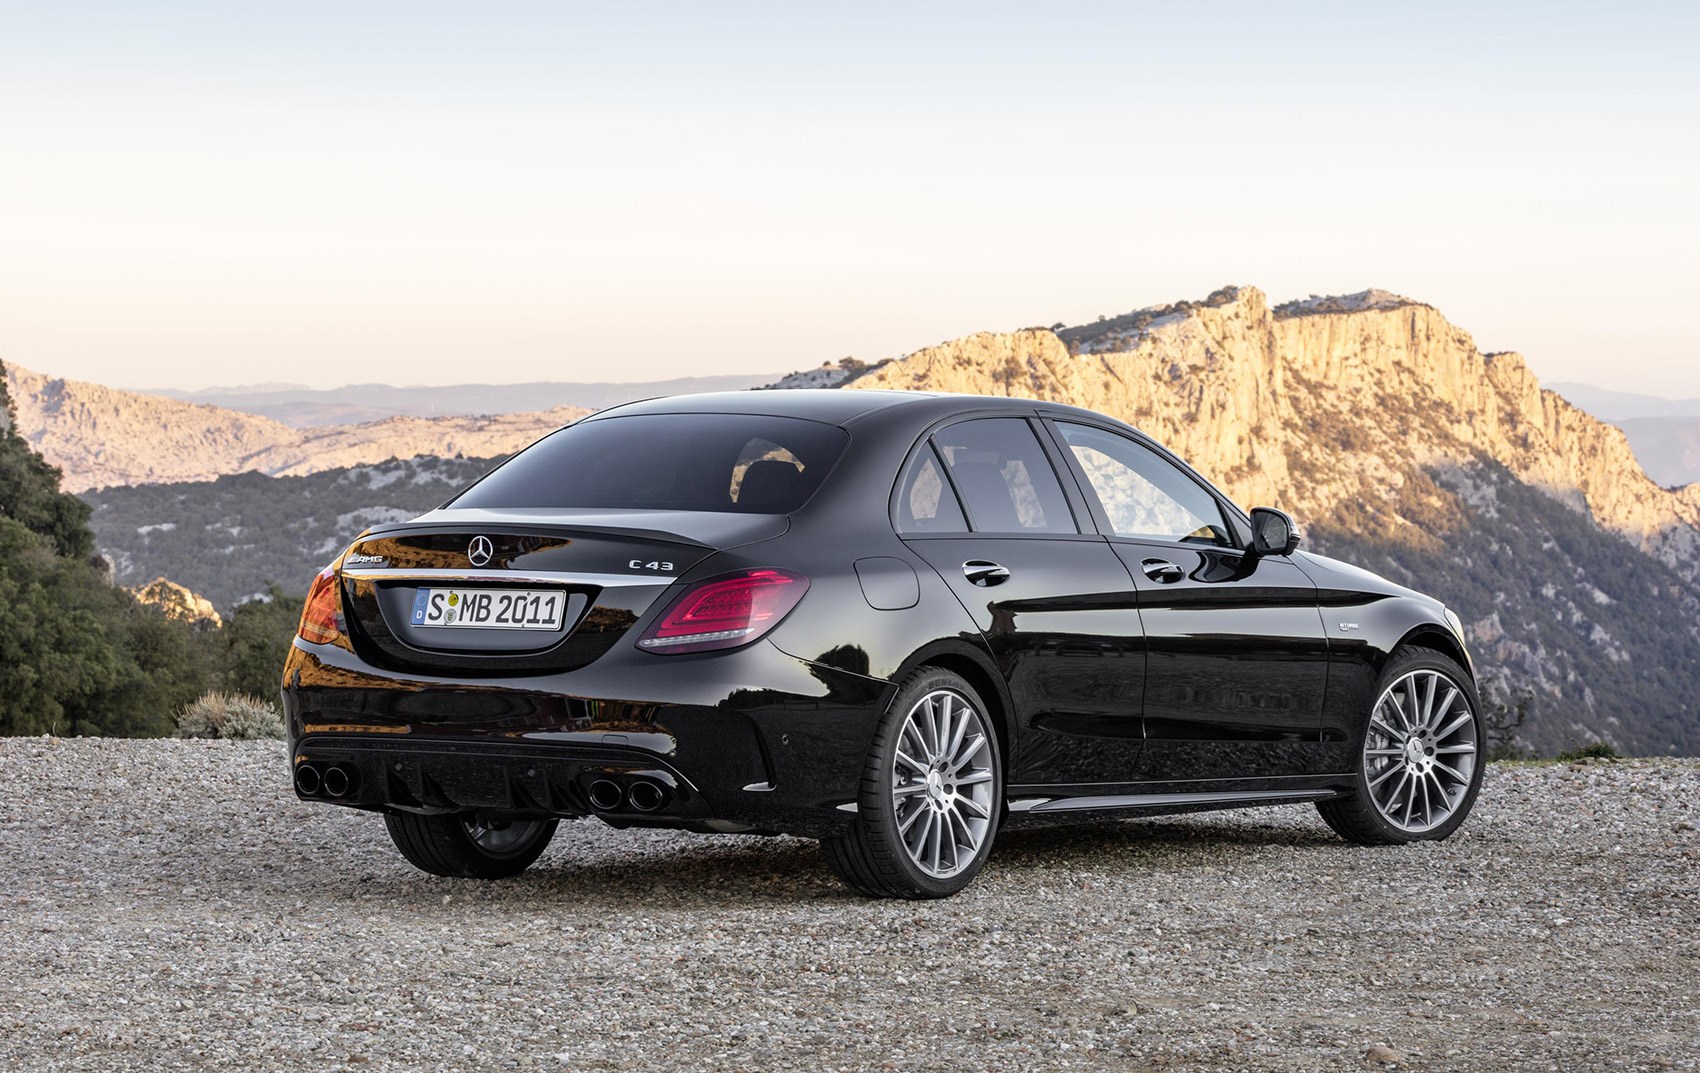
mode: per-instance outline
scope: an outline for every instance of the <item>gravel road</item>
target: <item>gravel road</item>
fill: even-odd
[[[30,739],[0,740],[0,875],[0,1070],[800,1070],[1300,1070],[1696,1069],[1700,1019],[1700,762],[1669,761],[1491,766],[1476,814],[1452,841],[1393,850],[1356,849],[1336,840],[1309,808],[1285,808],[1004,835],[986,873],[961,897],[928,904],[865,902],[837,886],[810,842],[613,831],[593,821],[564,824],[552,848],[525,878],[496,885],[416,874],[392,850],[377,817],[293,800],[278,743]]]

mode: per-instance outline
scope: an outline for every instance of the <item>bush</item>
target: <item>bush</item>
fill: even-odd
[[[183,708],[177,719],[177,736],[183,738],[207,738],[233,740],[279,739],[285,737],[281,714],[270,704],[252,695],[215,692],[206,693]]]
[[[1561,752],[1558,756],[1559,760],[1573,762],[1594,759],[1614,760],[1621,758],[1622,754],[1610,743],[1602,741],[1592,743],[1578,748]]]

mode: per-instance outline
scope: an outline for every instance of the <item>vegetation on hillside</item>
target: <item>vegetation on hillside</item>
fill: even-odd
[[[1465,620],[1487,707],[1506,729],[1493,744],[1501,755],[1550,755],[1603,741],[1634,755],[1700,754],[1700,699],[1694,688],[1694,668],[1700,667],[1700,591],[1660,563],[1581,514],[1520,481],[1495,462],[1481,461],[1469,467],[1427,473],[1438,496],[1403,496],[1398,508],[1410,527],[1394,540],[1361,517],[1309,520],[1310,546],[1441,598]]]
[[[418,458],[278,479],[252,472],[209,481],[110,488],[82,494],[93,509],[91,520],[101,551],[112,559],[118,583],[137,586],[161,575],[212,601],[222,615],[239,602],[266,593],[272,583],[289,595],[304,595],[313,577],[367,526],[412,517],[438,506],[459,489],[485,473],[497,460]]]
[[[225,685],[265,696],[275,694],[282,661],[278,619],[299,612],[300,603],[279,599],[221,631],[199,628],[141,602],[108,579],[105,562],[93,554],[95,539],[87,524],[89,507],[60,489],[58,471],[41,460],[12,428],[10,402],[0,379],[0,475],[0,604],[8,618],[0,634],[0,734],[164,735],[175,730],[174,714],[210,687]],[[286,645],[295,620],[291,618],[280,639]]]

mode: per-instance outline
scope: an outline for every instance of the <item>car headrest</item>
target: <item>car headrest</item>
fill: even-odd
[[[740,511],[754,513],[785,513],[795,508],[805,496],[806,483],[801,470],[792,463],[779,460],[766,459],[753,462],[746,469],[738,491],[737,506]]]

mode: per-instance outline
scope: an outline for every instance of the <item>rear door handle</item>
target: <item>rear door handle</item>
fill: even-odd
[[[1181,567],[1169,561],[1156,558],[1147,558],[1142,561],[1142,571],[1149,579],[1162,583],[1173,583],[1182,580],[1185,574]]]
[[[1009,578],[1010,571],[999,564],[985,560],[969,560],[963,564],[963,571],[966,578],[971,584],[982,587],[986,587],[1000,584]]]

